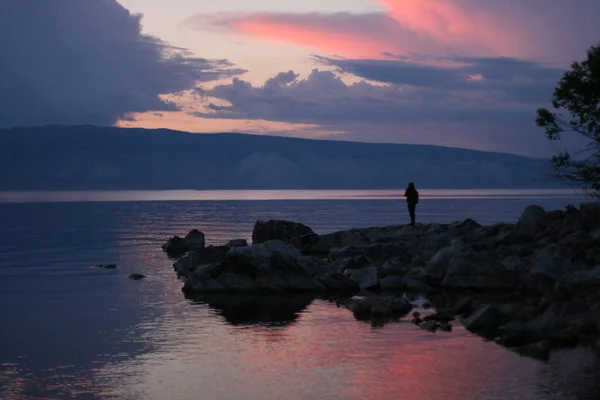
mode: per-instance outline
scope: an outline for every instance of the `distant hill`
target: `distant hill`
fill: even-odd
[[[513,155],[434,146],[366,143],[302,139],[229,133],[213,134],[195,134],[161,129],[152,130],[86,126],[48,126],[0,130],[0,190],[94,190],[229,189],[368,189],[403,188],[409,180],[414,180],[418,188],[534,188],[557,187],[556,183],[544,177],[547,161]]]

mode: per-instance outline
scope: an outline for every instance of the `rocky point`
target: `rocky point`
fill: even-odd
[[[450,224],[419,224],[413,228],[405,225],[354,229],[318,235],[306,225],[282,220],[257,221],[252,236],[252,245],[238,238],[222,246],[206,246],[203,233],[195,229],[184,238],[173,237],[163,245],[163,250],[176,260],[173,267],[185,281],[182,289],[187,295],[212,293],[269,294],[313,293],[317,296],[334,297],[358,319],[380,324],[404,317],[412,310],[415,293],[427,295],[434,306],[434,312],[426,317],[413,316],[414,323],[429,331],[451,331],[453,321],[459,321],[468,329],[522,354],[543,359],[554,349],[562,346],[585,345],[600,350],[600,203],[590,203],[564,210],[547,211],[538,206],[528,206],[517,222],[483,226],[470,219]]]

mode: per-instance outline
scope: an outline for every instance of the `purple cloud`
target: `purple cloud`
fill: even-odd
[[[384,83],[378,84],[363,80],[352,84],[346,83],[333,71],[314,70],[307,78],[301,79],[292,71],[282,73],[270,79],[261,87],[236,78],[230,84],[220,85],[202,93],[205,97],[220,99],[219,105],[210,104],[205,111],[194,113],[200,118],[256,119],[317,125],[320,130],[345,133],[334,136],[340,139],[381,142],[433,143],[484,149],[495,149],[523,154],[544,155],[555,150],[535,125],[535,109],[549,101],[553,86],[564,71],[527,61],[507,58],[470,58],[456,57],[449,61],[460,62],[462,66],[452,68],[418,64],[401,61],[319,59],[343,72]],[[474,74],[484,77],[473,82],[469,76]]]
[[[245,71],[235,69],[228,60],[211,60],[195,57],[156,38],[141,34],[140,16],[131,14],[115,0],[0,0],[0,48],[2,55],[0,66],[0,127],[49,124],[111,124],[128,112],[161,111],[178,110],[176,105],[159,99],[159,95],[194,89],[198,83],[236,75]]]

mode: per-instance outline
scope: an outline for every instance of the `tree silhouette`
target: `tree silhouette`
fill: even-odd
[[[537,125],[545,128],[547,137],[551,140],[560,140],[562,135],[566,133],[574,133],[587,138],[588,142],[583,149],[574,153],[565,150],[554,155],[551,160],[555,178],[569,183],[584,190],[586,194],[600,198],[600,45],[589,47],[586,60],[572,63],[570,70],[562,77],[554,91],[552,101],[552,110],[542,108],[537,111]]]

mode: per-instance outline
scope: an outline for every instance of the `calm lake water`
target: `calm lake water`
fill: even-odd
[[[592,353],[581,349],[557,352],[548,363],[521,357],[456,327],[452,333],[427,333],[404,320],[377,328],[355,320],[351,313],[326,301],[308,297],[262,298],[214,296],[191,300],[181,294],[182,285],[159,246],[169,237],[197,227],[206,233],[209,244],[219,244],[234,238],[250,238],[255,219],[283,218],[305,223],[320,233],[355,227],[405,223],[408,217],[399,191],[256,191],[180,192],[0,193],[0,399],[304,399],[395,399],[418,400],[499,399],[596,399],[600,389],[600,363]],[[471,217],[482,223],[514,222],[527,204],[539,204],[551,210],[582,202],[575,194],[561,191],[424,191],[417,215],[421,222],[449,222]],[[118,270],[95,269],[92,265],[118,263]],[[140,282],[127,279],[131,272],[149,276]]]

